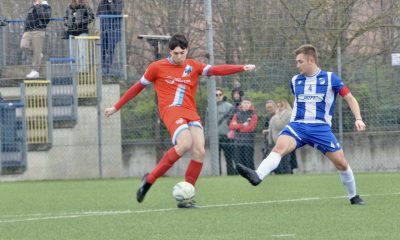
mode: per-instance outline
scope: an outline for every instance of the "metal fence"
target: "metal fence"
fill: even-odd
[[[51,82],[52,104],[52,112],[53,116],[54,126],[60,126],[64,127],[68,125],[72,127],[76,124],[77,118],[77,109],[78,105],[77,94],[77,79],[76,81],[77,74],[76,67],[74,59],[70,58],[50,58],[47,64],[47,79]]]
[[[98,17],[96,20],[96,29],[100,29],[101,53],[101,65],[103,77],[104,76],[121,77],[126,79],[126,55],[125,26],[125,19],[128,17],[125,15],[98,15]]]
[[[13,66],[30,64],[31,60],[26,56],[20,48],[20,41],[24,32],[24,20],[20,19],[11,19],[7,21],[8,25],[3,28],[3,43],[1,51],[5,66],[9,65]],[[64,18],[51,18],[49,23],[47,27],[45,41],[43,51],[44,58],[69,57],[69,45],[68,40],[63,40],[62,38],[64,31]]]
[[[126,15],[99,15],[95,25],[90,29],[91,35],[100,37],[101,54],[103,75],[109,77],[116,77],[126,79],[126,60],[125,23]],[[86,49],[88,40],[82,39],[84,37],[75,37],[65,38],[64,18],[51,18],[46,30],[45,41],[43,51],[43,59],[56,58],[74,58],[78,67],[77,72],[87,72],[88,62],[81,64],[82,59],[77,59],[77,52],[80,51],[80,58],[84,53],[87,58],[93,59],[89,52],[85,54],[82,49]],[[31,64],[32,60],[30,56],[24,53],[20,48],[21,39],[24,32],[24,20],[20,19],[11,19],[7,21],[7,25],[0,28],[0,53],[1,51],[0,69],[15,69],[22,68]],[[23,77],[22,74],[17,75],[11,70],[2,72],[3,78]]]
[[[15,173],[22,173],[26,169],[27,165],[26,131],[25,130],[24,102],[10,101],[5,102],[3,100],[0,104],[0,135],[1,133],[0,142],[1,149],[0,154],[0,174]]]
[[[21,87],[21,96],[25,106],[26,125],[28,150],[48,150],[52,145],[53,128],[52,113],[52,98],[50,81],[46,80],[28,80],[23,83]]]
[[[393,142],[397,142],[400,125],[398,101],[400,97],[396,92],[400,83],[400,66],[393,66],[390,60],[392,53],[400,52],[399,5],[399,1],[352,1],[348,0],[332,1],[298,1],[220,0],[210,1],[212,12],[212,32],[214,59],[216,64],[227,63],[241,64],[252,63],[257,65],[257,70],[251,73],[216,78],[216,85],[223,88],[228,102],[233,103],[230,91],[237,87],[252,100],[259,118],[256,131],[256,140],[262,142],[263,136],[261,132],[267,117],[265,102],[270,99],[276,100],[285,99],[292,103],[289,81],[293,75],[297,74],[293,52],[301,44],[310,43],[316,46],[319,51],[319,65],[323,70],[332,71],[340,75],[360,104],[363,117],[367,125],[367,134],[355,134],[354,117],[346,104],[338,100],[332,127],[345,149],[353,149],[354,139],[360,139],[369,148],[378,151],[384,144],[377,136],[386,131],[395,134],[386,136]],[[127,23],[127,51],[132,53],[128,58],[131,64],[128,79],[139,79],[150,62],[155,59],[154,48],[143,41],[134,38],[141,34],[171,35],[175,33],[184,33],[190,41],[189,56],[204,62],[208,62],[207,40],[205,32],[210,28],[205,21],[205,1],[157,1],[136,4],[134,13]],[[165,145],[164,150],[170,147],[169,136],[165,128],[158,134],[156,109],[155,104],[148,104],[154,100],[153,90],[147,90],[122,109],[122,130],[124,143],[128,146],[147,142]],[[196,100],[199,112],[207,126],[209,117],[207,113],[208,105],[207,95],[212,93],[207,87],[207,78],[200,81]],[[347,150],[349,159],[362,159],[359,155]],[[149,111],[141,110],[144,103],[150,107]],[[216,131],[211,128],[206,134],[211,133]],[[363,168],[360,164],[354,168]],[[353,140],[347,140],[350,135]],[[132,51],[133,45],[137,50]],[[164,48],[165,54],[169,52]],[[128,86],[134,83],[128,82]]]
[[[78,56],[77,63],[76,61],[78,84],[77,82],[78,98],[97,98],[97,92],[98,80],[99,78],[101,83],[101,69],[98,64],[99,62],[99,56],[98,45],[96,44],[100,37],[94,36],[78,36],[73,38],[72,43],[77,46],[82,46],[75,49],[76,53],[75,52],[74,56]]]

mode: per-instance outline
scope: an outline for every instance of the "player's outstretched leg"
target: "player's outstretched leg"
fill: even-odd
[[[362,198],[358,195],[354,196],[354,197],[350,199],[350,203],[353,205],[365,205],[365,203]]]
[[[147,177],[149,173],[146,173],[142,178],[140,186],[137,191],[136,199],[140,204],[144,199],[146,194],[152,185],[148,182],[147,181]]]
[[[262,180],[259,177],[256,171],[243,165],[239,163],[236,166],[236,168],[240,175],[248,180],[253,186],[257,186]]]

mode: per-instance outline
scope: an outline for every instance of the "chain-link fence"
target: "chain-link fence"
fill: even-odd
[[[285,99],[292,103],[293,99],[289,86],[289,81],[296,71],[293,51],[302,44],[310,43],[316,46],[319,51],[319,65],[322,69],[335,72],[340,75],[360,104],[363,117],[367,127],[367,132],[363,134],[355,134],[354,117],[347,105],[338,99],[332,127],[338,138],[343,144],[347,157],[355,168],[365,171],[372,170],[395,170],[391,167],[385,167],[384,159],[378,168],[373,168],[371,162],[383,158],[378,154],[373,154],[367,158],[361,152],[367,150],[372,152],[385,146],[393,146],[390,142],[397,142],[400,123],[397,104],[399,96],[395,91],[398,87],[400,78],[400,67],[391,65],[391,54],[399,51],[399,3],[395,1],[348,1],[238,1],[212,1],[214,54],[216,64],[225,63],[253,63],[257,65],[256,72],[217,78],[217,85],[225,90],[228,102],[233,103],[231,90],[239,87],[243,94],[252,100],[258,116],[254,149],[254,159],[257,165],[261,158],[264,141],[262,131],[266,118],[265,102],[270,99],[276,100]],[[207,62],[204,14],[204,2],[194,1],[182,2],[178,1],[150,2],[135,5],[139,13],[133,22],[140,27],[140,34],[170,35],[177,32],[184,33],[190,40],[190,57]],[[146,91],[122,110],[122,124],[123,140],[126,145],[147,142],[162,143],[165,150],[170,147],[168,134],[164,127],[162,137],[156,133],[160,126],[155,110],[153,91]],[[128,52],[132,43],[137,49],[127,58],[136,59],[137,64],[130,65],[129,79],[139,79],[147,63],[156,58],[152,46],[140,44],[128,31]],[[311,156],[298,153],[301,171],[320,171],[324,169],[330,169],[328,159],[321,164],[305,159]],[[199,112],[207,124],[207,90],[204,78],[199,87],[197,98]],[[381,137],[386,130],[393,133],[385,136],[390,139],[388,145]],[[223,156],[221,161],[223,173],[226,170]],[[152,111],[144,111],[143,105],[148,106]],[[232,155],[236,151],[233,142]]]
[[[265,106],[267,100],[286,100],[292,105],[293,99],[289,85],[291,77],[297,73],[293,51],[302,44],[310,43],[316,46],[319,52],[318,64],[323,70],[332,71],[340,75],[360,104],[363,118],[368,127],[365,133],[355,134],[354,117],[347,105],[338,98],[332,128],[340,141],[353,168],[360,171],[394,171],[400,168],[397,163],[400,123],[399,93],[400,67],[392,63],[392,53],[400,53],[400,3],[395,0],[378,1],[354,0],[329,0],[307,1],[277,0],[273,1],[251,0],[211,0],[213,55],[215,64],[255,64],[258,68],[252,72],[216,78],[216,86],[223,88],[227,103],[235,104],[231,92],[235,89],[251,100],[258,118],[254,131],[253,159],[256,167],[262,159],[266,149],[263,132],[268,116]],[[89,53],[84,54],[103,71],[95,75],[96,81],[103,81],[102,93],[93,103],[81,102],[76,111],[76,124],[68,133],[62,129],[55,130],[51,149],[46,157],[55,164],[68,165],[62,174],[44,173],[40,176],[44,178],[65,177],[96,177],[98,167],[104,176],[138,176],[151,169],[164,153],[172,146],[169,134],[158,116],[154,90],[150,86],[111,119],[103,120],[98,109],[113,105],[128,88],[141,78],[150,62],[169,55],[165,39],[176,33],[183,33],[189,39],[189,57],[207,63],[210,57],[206,47],[209,42],[205,32],[210,30],[205,21],[205,1],[161,1],[157,0],[145,1],[132,0],[124,2],[122,13],[96,16],[97,22],[89,24],[90,36],[94,35],[100,38],[96,43],[99,47],[100,61]],[[202,78],[199,83],[196,98],[198,110],[206,129],[207,155],[203,174],[228,174],[224,153],[220,159],[215,159],[210,138],[217,130],[210,128],[208,121],[215,113],[208,110],[208,96],[215,93],[206,87],[208,78]],[[51,2],[54,21],[50,22],[47,33],[46,44],[45,57],[66,58],[72,57],[71,46],[73,39],[61,40],[64,29],[61,18],[65,13],[66,3]],[[16,22],[9,20],[9,25],[1,28],[3,64],[28,64],[20,60],[19,45],[21,31],[13,30]],[[297,152],[298,172],[321,172],[335,170],[317,151],[306,148]],[[186,166],[186,161],[181,161],[169,174],[182,174]],[[229,150],[232,156],[242,152],[232,139]],[[79,93],[79,85],[85,78],[85,74],[77,74],[74,80]],[[99,0],[92,0],[89,5],[98,14]],[[106,33],[111,25],[121,27],[121,31]],[[4,93],[8,99],[17,97],[9,88]],[[79,152],[81,161],[64,162],[76,157],[72,152]],[[6,36],[17,33],[15,42]],[[82,172],[82,163],[92,169]],[[153,36],[155,38],[144,38],[139,35]],[[81,69],[86,64],[78,64]],[[9,18],[13,17],[1,12]]]
[[[21,71],[26,71],[25,69],[31,67],[28,65],[32,63],[32,57],[30,54],[26,54],[20,47],[22,37],[24,32],[25,21],[20,19],[11,19],[7,21],[8,24],[2,28],[2,46],[0,47],[2,54],[2,67],[5,69],[3,75],[7,75],[8,78],[20,78],[25,75],[16,75]],[[42,53],[42,60],[49,58],[60,57],[65,57],[69,55],[69,46],[68,41],[62,39],[63,32],[64,30],[62,18],[51,18],[46,31],[43,45],[44,45]]]

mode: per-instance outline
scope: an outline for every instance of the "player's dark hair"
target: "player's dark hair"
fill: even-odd
[[[244,96],[244,92],[239,88],[234,88],[231,92],[231,96],[233,100],[235,92],[239,92],[238,93],[240,97]]]
[[[300,54],[304,54],[304,55],[313,57],[315,61],[316,64],[318,59],[318,54],[316,49],[313,45],[309,44],[305,44],[296,49],[294,53],[295,53],[295,57],[296,56]]]
[[[180,34],[176,34],[172,36],[169,41],[169,48],[170,50],[174,50],[176,47],[180,47],[182,49],[187,49],[188,47],[188,42],[185,36]]]

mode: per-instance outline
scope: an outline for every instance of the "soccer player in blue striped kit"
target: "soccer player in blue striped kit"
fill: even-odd
[[[256,171],[239,164],[237,165],[237,169],[241,176],[247,179],[252,185],[256,186],[272,171],[277,167],[282,157],[296,149],[308,144],[316,148],[329,158],[339,172],[341,180],[346,188],[348,195],[351,204],[362,205],[365,203],[357,193],[355,181],[353,173],[345,157],[342,149],[331,129],[331,121],[336,101],[337,94],[339,94],[348,104],[355,118],[355,126],[358,132],[365,131],[365,125],[362,119],[358,102],[353,96],[350,91],[339,77],[333,73],[324,71],[319,68],[317,64],[317,49],[313,46],[308,44],[301,46],[295,50],[296,66],[300,74],[294,76],[291,81],[291,90],[295,97],[292,115],[290,123],[283,129],[277,140],[276,144],[267,158],[262,161]]]

